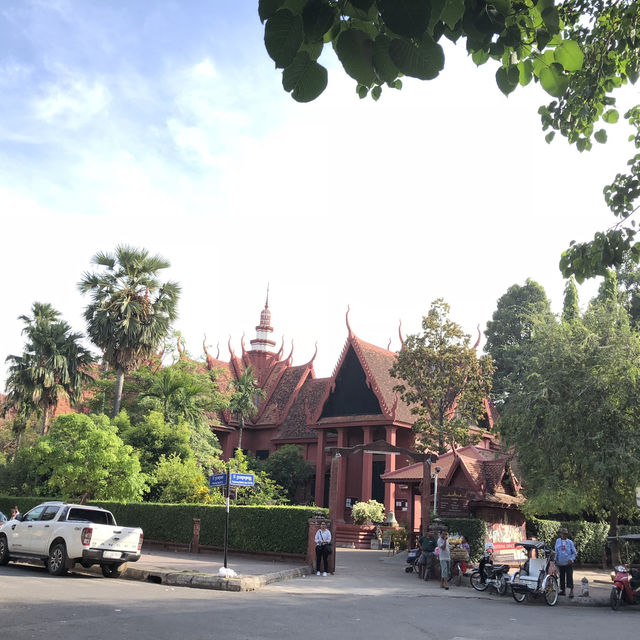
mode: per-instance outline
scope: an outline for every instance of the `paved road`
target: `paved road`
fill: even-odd
[[[354,562],[356,556],[341,552],[338,556],[338,574],[326,578],[311,576],[268,586],[256,592],[234,593],[183,588],[123,580],[111,580],[89,574],[74,574],[59,578],[50,577],[41,567],[15,566],[0,567],[0,636],[18,640],[36,638],[80,640],[121,637],[160,640],[290,640],[302,638],[311,640],[372,639],[478,640],[483,639],[533,640],[560,635],[564,639],[603,639],[611,637],[637,637],[640,624],[640,607],[614,612],[606,608],[549,607],[542,603],[517,604],[508,596],[500,598],[475,592],[463,587],[446,592],[404,573],[402,564],[380,561],[381,556],[372,555]]]

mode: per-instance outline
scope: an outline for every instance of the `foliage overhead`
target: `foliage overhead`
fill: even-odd
[[[555,100],[539,109],[546,141],[550,143],[557,131],[580,151],[590,150],[594,142],[607,143],[607,128],[620,120],[614,93],[623,85],[636,82],[640,71],[640,0],[450,0],[259,0],[258,14],[265,27],[265,47],[277,68],[283,69],[283,87],[298,102],[314,101],[327,87],[327,71],[318,61],[325,44],[331,44],[346,73],[355,80],[357,95],[378,100],[384,87],[400,90],[403,76],[426,80],[435,79],[445,67],[443,39],[462,43],[477,66],[492,61],[497,68],[495,78],[499,90],[507,96],[518,87],[538,82]],[[572,243],[561,257],[560,266],[565,278],[572,274],[580,282],[621,264],[627,251],[640,258],[640,244],[635,241],[635,223],[624,224],[635,211],[640,188],[640,104],[623,113],[633,133],[629,137],[634,149],[626,172],[620,173],[604,190],[605,202],[620,222],[611,229],[597,233],[591,242]]]
[[[68,399],[73,406],[80,398],[84,384],[92,380],[88,370],[93,361],[93,356],[81,345],[82,334],[74,332],[68,324],[60,318],[60,313],[49,304],[35,302],[32,306],[32,316],[19,316],[25,325],[22,333],[26,336],[26,342],[22,356],[10,355],[6,359],[9,364],[6,387],[8,392],[2,408],[3,415],[12,410],[24,421],[34,414],[42,415],[42,433],[46,433],[49,415],[63,398]]]
[[[98,253],[91,260],[100,270],[93,272],[85,272],[78,286],[81,292],[90,296],[90,302],[84,313],[90,339],[103,351],[103,360],[116,370],[118,377],[112,416],[117,415],[120,405],[124,374],[135,369],[152,356],[169,331],[176,317],[180,288],[178,284],[172,281],[161,283],[158,277],[160,271],[169,267],[169,262],[160,256],[151,256],[147,250],[122,245],[117,247],[114,254]]]
[[[441,299],[436,299],[432,304],[427,316],[422,319],[422,335],[408,335],[390,371],[391,375],[402,382],[393,388],[411,408],[411,413],[417,417],[413,427],[417,434],[419,443],[427,449],[443,453],[451,447],[469,443],[469,426],[481,420],[486,414],[485,400],[489,397],[493,367],[490,356],[477,357],[475,348],[470,345],[470,336],[464,333],[460,326],[449,319],[449,305]]]
[[[385,518],[384,504],[383,504],[373,499],[365,502],[359,502],[355,504],[352,510],[352,515],[353,519],[356,524],[364,524],[368,522],[373,523],[379,523],[384,522]]]

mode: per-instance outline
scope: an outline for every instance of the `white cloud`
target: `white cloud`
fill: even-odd
[[[54,123],[66,128],[75,129],[82,127],[108,108],[110,100],[110,93],[106,86],[97,80],[89,81],[78,78],[72,78],[60,83],[45,85],[42,89],[43,96],[35,100],[33,106],[36,117],[48,123]]]

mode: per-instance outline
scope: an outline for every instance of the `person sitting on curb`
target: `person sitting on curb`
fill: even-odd
[[[563,527],[558,530],[560,537],[556,540],[555,547],[555,562],[559,569],[560,579],[560,588],[559,595],[565,596],[565,584],[570,589],[569,598],[574,598],[573,564],[577,556],[577,552],[573,541],[568,538],[568,530]]]

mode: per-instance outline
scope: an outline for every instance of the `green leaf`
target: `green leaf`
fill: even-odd
[[[437,77],[444,66],[444,53],[442,47],[436,43],[429,35],[425,34],[419,46],[407,41],[396,39],[392,41],[389,51],[392,60],[403,74],[425,80],[429,80]]]
[[[294,16],[288,9],[279,9],[267,22],[265,28],[265,44],[267,51],[276,64],[276,67],[281,68],[287,67],[292,62],[302,43],[303,39],[303,26],[301,16]]]
[[[367,13],[374,3],[374,0],[351,0],[351,4],[356,8]]]
[[[543,29],[536,29],[536,42],[538,50],[541,51],[544,49],[551,39],[551,35],[547,30]]]
[[[555,6],[550,6],[542,11],[542,19],[549,33],[553,35],[559,31],[559,14]]]
[[[356,91],[361,99],[365,99],[368,94],[369,88],[366,86],[359,84],[358,84],[356,88]]]
[[[441,13],[441,20],[452,29],[454,28],[457,23],[461,20],[465,12],[465,0],[447,0],[447,1]]]
[[[494,6],[495,8],[501,15],[506,16],[510,15],[512,12],[512,5],[511,0],[492,0],[488,3]]]
[[[336,52],[347,74],[363,85],[370,87],[376,78],[373,66],[373,41],[363,32],[356,29],[349,29],[341,33],[336,43]]]
[[[515,90],[519,82],[519,71],[517,67],[512,66],[507,69],[504,67],[499,68],[496,73],[496,79],[498,86],[505,96],[507,96]]]
[[[548,133],[547,133],[545,137],[545,141],[548,143],[551,143],[555,136],[556,131],[552,131]]]
[[[319,64],[310,58],[306,52],[300,52],[295,57],[291,65],[285,68],[283,72],[283,86],[286,91],[291,92],[294,99],[299,102],[310,102],[319,96],[325,89],[327,85],[327,70]]]
[[[490,55],[488,51],[482,50],[477,50],[472,53],[472,59],[474,63],[478,66],[482,65],[489,59]]]
[[[371,91],[371,95],[374,100],[376,101],[380,98],[382,89],[380,85],[375,85]]]
[[[303,10],[302,15],[304,31],[307,38],[311,41],[321,40],[326,32],[332,27],[337,16],[336,10],[329,4],[327,0],[310,0]]]
[[[584,55],[578,44],[572,40],[566,40],[561,45],[556,48],[554,53],[555,61],[562,65],[563,68],[567,71],[576,71],[582,68],[584,60]]]
[[[526,60],[517,64],[519,75],[519,82],[521,86],[526,86],[531,81],[533,74],[533,65],[531,60]]]
[[[429,23],[430,13],[430,3],[423,0],[376,0],[376,3],[386,25],[394,32],[399,35],[412,38],[420,38],[425,31]]]
[[[601,144],[605,144],[607,141],[607,132],[603,129],[599,129],[601,130],[596,131],[594,135],[595,140]]]
[[[392,60],[389,53],[389,47],[391,43],[391,39],[383,35],[379,35],[374,42],[373,57],[373,62],[374,68],[379,78],[383,81],[389,83],[393,82],[398,77],[398,69]]]
[[[567,76],[564,73],[561,66],[555,63],[547,67],[541,68],[539,75],[540,82],[544,90],[551,95],[555,97],[561,97],[567,89],[569,81]]]
[[[263,23],[267,20],[272,17],[282,4],[284,0],[259,0],[258,12],[261,22]]]
[[[618,122],[619,116],[618,111],[614,109],[610,109],[604,113],[602,117],[604,121],[610,124],[614,124]]]

